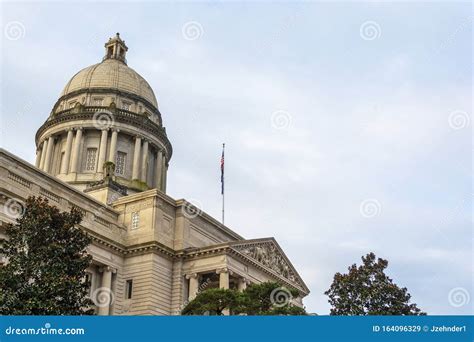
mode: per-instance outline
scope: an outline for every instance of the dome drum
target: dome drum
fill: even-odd
[[[59,98],[52,110],[50,117],[53,117],[57,114],[66,110],[74,108],[78,104],[90,107],[108,107],[112,105],[123,110],[127,110],[138,114],[142,114],[150,117],[151,120],[160,125],[162,125],[162,121],[161,114],[158,109],[145,99],[137,95],[115,89],[105,88],[96,88],[94,89],[80,89],[67,94]]]

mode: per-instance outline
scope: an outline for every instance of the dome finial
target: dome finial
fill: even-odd
[[[125,45],[125,41],[120,38],[120,33],[117,32],[115,37],[113,38],[109,38],[108,42],[106,43],[105,44],[106,53],[103,59],[103,60],[110,59],[117,59],[121,61],[126,64],[127,64],[125,56],[126,56],[126,52],[128,51],[128,47]]]

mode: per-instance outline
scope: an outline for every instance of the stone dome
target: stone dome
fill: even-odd
[[[105,55],[102,62],[92,65],[81,70],[75,74],[65,86],[60,96],[60,99],[68,98],[79,93],[96,93],[112,91],[126,97],[135,99],[138,101],[145,100],[145,105],[153,107],[153,112],[158,110],[157,100],[151,87],[145,79],[134,70],[128,66],[125,56],[128,48],[117,32],[117,35],[109,40],[105,45]]]
[[[93,91],[100,88],[105,89],[112,89],[139,96],[146,100],[156,108],[158,108],[157,100],[152,89],[146,80],[134,70],[118,59],[105,59],[101,62],[85,68],[75,74],[67,84],[61,94],[61,98],[76,91],[87,89]]]

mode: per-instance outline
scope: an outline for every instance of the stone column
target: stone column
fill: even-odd
[[[166,157],[164,154],[163,158],[162,173],[162,181],[161,188],[163,192],[166,192],[166,187],[167,169],[166,161]]]
[[[198,275],[195,273],[191,273],[193,274],[188,274],[186,275],[186,279],[189,279],[189,290],[188,301],[189,301],[193,300],[196,296],[198,292],[199,284]]]
[[[247,280],[244,278],[239,278],[238,283],[238,291],[244,291],[247,287]]]
[[[44,167],[46,154],[47,146],[47,141],[46,138],[43,142],[42,148],[41,155],[40,167],[38,168],[43,169]]]
[[[216,273],[219,274],[219,287],[223,289],[229,289],[229,271],[227,268],[224,268],[216,270]]]
[[[111,267],[106,266],[99,269],[102,273],[101,288],[102,291],[97,291],[97,298],[93,298],[98,307],[98,315],[109,315],[110,311],[110,307],[112,303],[114,296],[113,296],[111,287],[112,283],[112,275],[113,271]]]
[[[77,128],[75,139],[72,152],[72,160],[70,172],[73,173],[77,173],[78,167],[79,157],[80,153],[80,149],[82,141],[82,128]]]
[[[216,270],[216,273],[219,274],[219,288],[225,289],[229,289],[229,279],[230,273],[228,269],[227,268],[224,268]],[[230,313],[228,309],[224,309],[223,311],[223,315],[230,315]]]
[[[157,154],[156,152],[155,167],[156,171],[155,178],[155,187],[159,190],[161,190],[162,178],[163,158],[163,154],[161,150],[158,150]]]
[[[37,167],[39,167],[41,160],[41,152],[42,152],[39,146],[36,150],[36,154],[35,165]]]
[[[98,161],[98,170],[96,170],[100,173],[103,173],[103,169],[105,161],[106,155],[107,144],[108,134],[108,129],[106,128],[102,130],[101,135],[99,150]]]
[[[148,148],[149,144],[147,140],[144,140],[143,145],[142,157],[141,170],[141,178],[140,176],[141,181],[145,182],[146,184],[147,180],[148,160]]]
[[[110,149],[109,154],[108,160],[114,163],[115,165],[116,161],[116,154],[117,144],[118,134],[119,130],[112,130],[111,139]]]
[[[70,162],[71,152],[73,137],[73,133],[72,129],[69,129],[67,135],[65,150],[64,155],[61,166],[60,173],[63,174],[67,174],[68,172]]]
[[[141,143],[141,139],[138,135],[135,139],[135,144],[133,160],[132,176],[132,180],[139,179],[140,173],[139,174],[140,168],[140,157]]]
[[[49,172],[51,169],[51,163],[53,150],[54,144],[54,137],[52,136],[50,136],[48,140],[47,148],[46,153],[45,162],[43,168],[43,169],[45,172]]]

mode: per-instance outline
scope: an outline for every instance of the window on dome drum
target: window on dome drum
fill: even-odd
[[[131,107],[131,103],[127,102],[122,102],[122,104],[121,109],[126,110],[128,110],[129,111]]]
[[[124,175],[125,168],[126,164],[126,153],[122,152],[117,152],[116,160],[116,164],[115,173],[120,175]]]
[[[139,225],[139,212],[132,212],[131,219],[131,229],[138,229]]]
[[[96,106],[102,106],[103,104],[103,98],[94,98],[93,101],[93,105]]]
[[[69,102],[69,107],[70,109],[74,108],[74,107],[76,103],[76,101],[73,101]]]
[[[125,295],[125,299],[130,299],[132,298],[133,286],[133,280],[130,279],[126,281]]]
[[[86,171],[93,171],[95,170],[96,162],[97,148],[88,148],[86,154]]]

